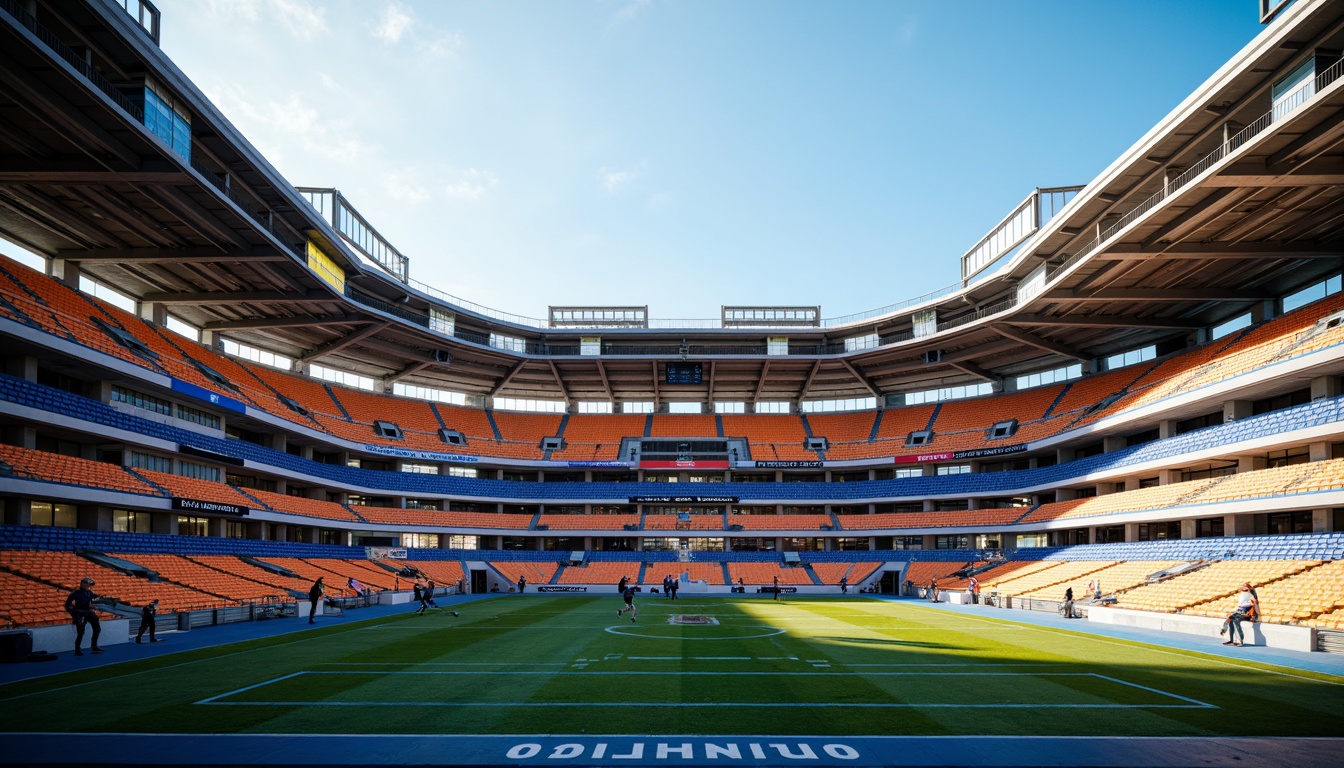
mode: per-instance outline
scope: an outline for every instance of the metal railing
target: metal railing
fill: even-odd
[[[18,0],[0,0],[0,9],[10,16],[19,24],[27,29],[54,53],[64,60],[91,84],[119,106],[137,122],[143,123],[143,110],[128,99],[123,93],[96,71],[90,63],[77,54],[37,21],[37,19],[26,11]]]
[[[1048,270],[1047,281],[1066,271],[1097,250],[1106,242],[1180,190],[1272,125],[1283,120],[1294,111],[1310,101],[1311,97],[1321,92],[1344,73],[1344,59],[1332,65],[1300,88],[1277,102],[1268,112],[1239,131],[1180,174],[1167,182],[1164,186],[1095,237],[1068,258]]]
[[[160,12],[155,5],[147,0],[106,0],[111,4],[124,10],[152,40],[156,46],[160,44]]]

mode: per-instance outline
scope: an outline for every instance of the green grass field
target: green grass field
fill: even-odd
[[[128,662],[0,686],[4,731],[73,731],[109,733],[719,734],[938,735],[1332,736],[1344,733],[1344,679],[900,602],[855,599],[641,599],[638,623],[614,615],[620,599],[611,597],[508,597],[461,604],[459,618],[438,612],[341,623],[305,632]],[[674,615],[698,617],[710,623],[674,623]]]

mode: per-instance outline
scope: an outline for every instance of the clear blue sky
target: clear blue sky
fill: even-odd
[[[163,13],[162,47],[292,184],[338,187],[411,262],[412,276],[445,291],[506,311],[542,318],[548,304],[648,304],[653,318],[717,318],[720,304],[819,304],[827,318],[877,307],[955,282],[960,256],[1034,188],[1087,183],[1260,31],[1257,0],[979,0],[772,2],[725,0],[568,0],[437,2],[266,0],[155,0]]]

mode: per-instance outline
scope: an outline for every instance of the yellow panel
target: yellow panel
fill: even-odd
[[[311,241],[307,241],[307,265],[312,269],[324,280],[344,293],[346,277],[344,270],[340,267],[317,246]]]

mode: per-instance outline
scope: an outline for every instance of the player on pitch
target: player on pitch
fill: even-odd
[[[622,596],[625,606],[617,611],[618,617],[622,615],[627,611],[632,612],[632,623],[636,622],[638,610],[634,603],[634,591],[633,587],[627,584]]]

